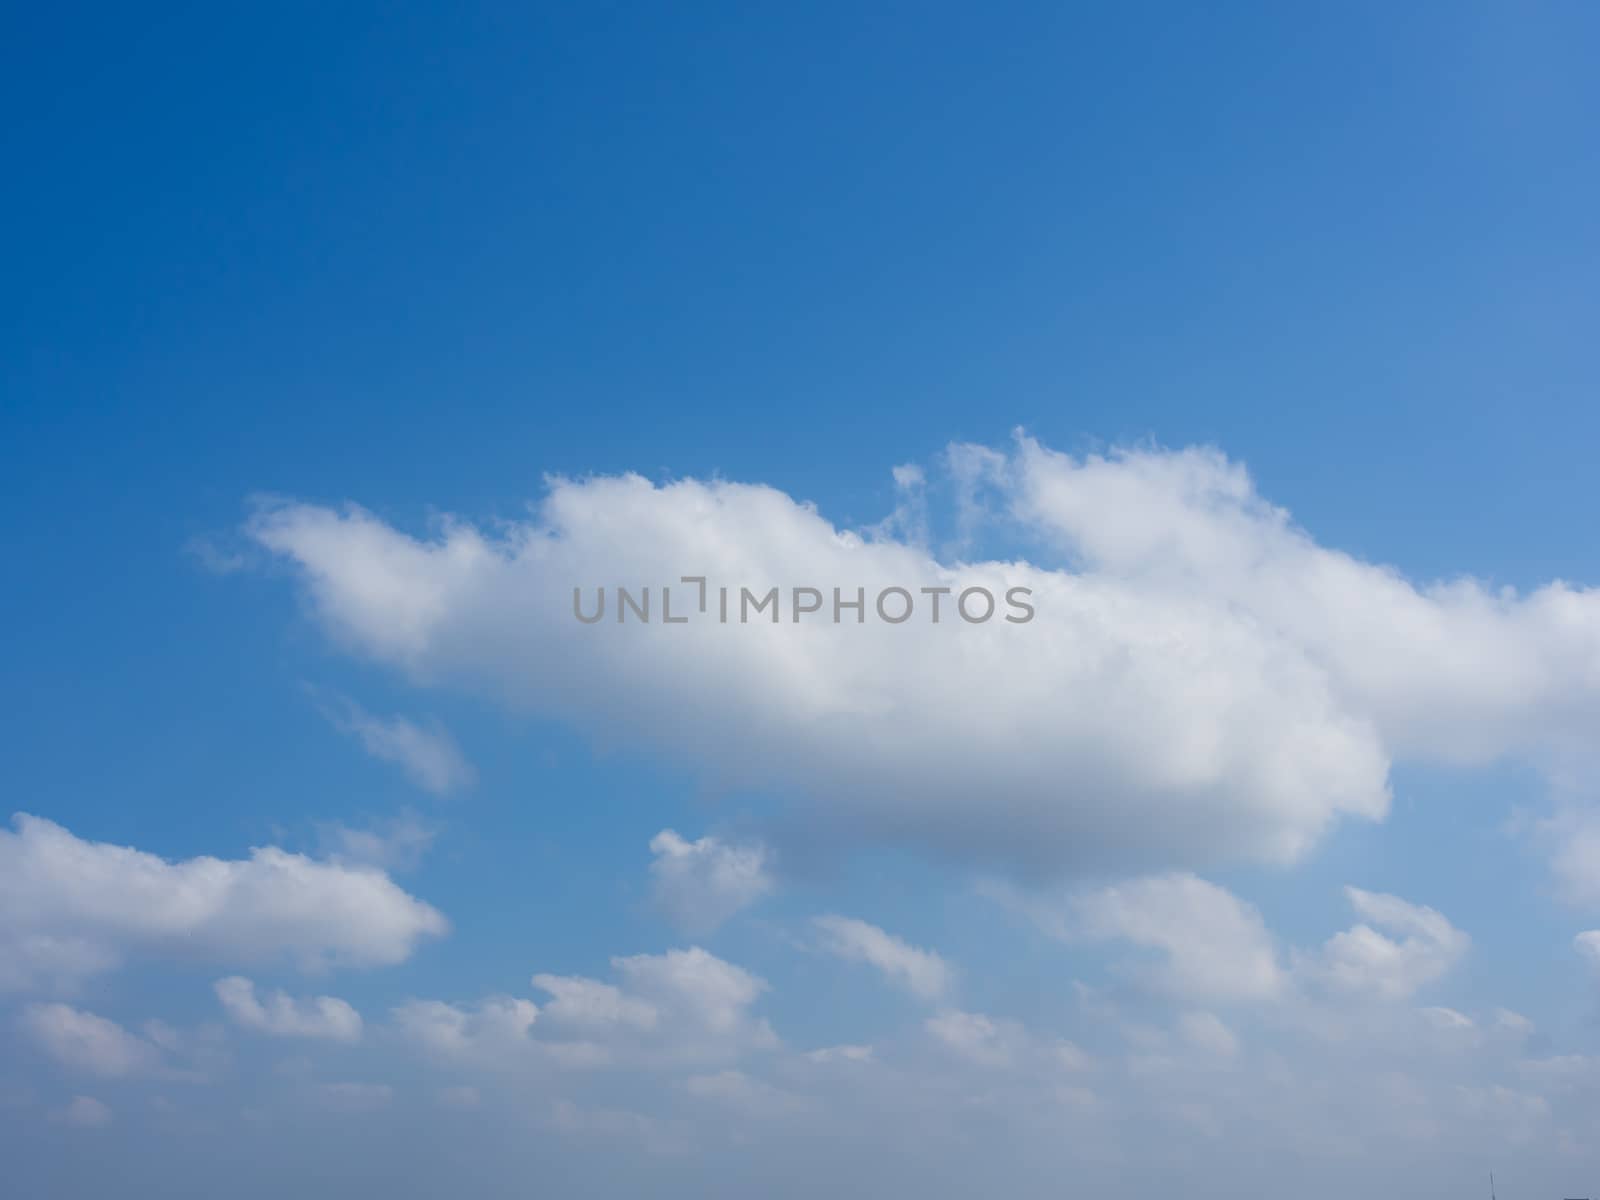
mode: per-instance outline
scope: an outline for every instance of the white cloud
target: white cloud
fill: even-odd
[[[938,1043],[964,1060],[986,1068],[1005,1068],[1020,1067],[1049,1074],[1082,1071],[1090,1065],[1089,1057],[1075,1044],[1064,1039],[1036,1036],[1018,1022],[960,1010],[944,1010],[924,1020],[924,1028]]]
[[[1173,874],[1139,879],[1084,893],[1074,899],[1068,932],[1095,939],[1121,939],[1162,952],[1163,960],[1152,978],[1157,984],[1182,996],[1241,1000],[1274,998],[1287,984],[1271,934],[1257,911],[1222,888],[1189,874]]]
[[[395,817],[376,822],[364,828],[357,828],[338,823],[325,823],[319,826],[320,844],[327,856],[337,862],[371,866],[386,871],[404,871],[414,869],[433,844],[438,831],[421,820],[414,812],[403,812]]]
[[[60,1003],[30,1005],[23,1010],[20,1019],[20,1029],[40,1050],[60,1064],[72,1070],[108,1078],[153,1074],[162,1066],[163,1056],[156,1046],[129,1032],[116,1022]]]
[[[681,1051],[715,1054],[776,1045],[776,1039],[766,1021],[753,1016],[750,1009],[768,986],[764,980],[697,947],[654,955],[636,955],[611,960],[627,991],[652,1005],[662,1016],[656,1031],[671,1031],[671,1039]]]
[[[219,576],[229,575],[242,570],[250,564],[247,557],[240,552],[219,546],[215,540],[203,535],[196,535],[187,540],[184,546],[184,552],[206,571]]]
[[[1470,938],[1432,908],[1415,905],[1393,896],[1374,893],[1351,887],[1345,893],[1363,922],[1330,938],[1322,949],[1320,959],[1303,961],[1301,967],[1341,990],[1374,993],[1386,998],[1407,998],[1448,971],[1470,948]],[[1380,929],[1399,935],[1399,941],[1385,934]]]
[[[498,996],[471,1008],[437,1001],[414,1001],[395,1009],[395,1025],[412,1041],[440,1058],[497,1067],[515,1067],[533,1058],[570,1068],[710,1063],[731,1060],[748,1051],[774,1048],[779,1044],[768,1023],[750,1011],[768,984],[754,975],[695,946],[662,954],[612,958],[617,984],[576,976],[534,975],[532,984],[552,998],[541,1007],[530,1000]]]
[[[692,1076],[684,1081],[683,1088],[690,1096],[722,1105],[740,1115],[767,1118],[790,1115],[805,1109],[808,1105],[801,1097],[735,1069],[728,1069],[716,1073]]]
[[[1260,497],[1244,468],[1211,449],[1123,451],[1074,459],[1022,438],[1013,461],[1017,482],[1014,504],[1018,516],[1053,533],[1090,571],[1114,575],[1147,590],[1233,604],[1294,645],[1323,671],[1344,706],[1374,723],[1393,752],[1411,759],[1478,764],[1508,753],[1587,750],[1600,708],[1600,592],[1556,582],[1525,595],[1464,579],[1418,587],[1396,571],[1320,546],[1283,511]]]
[[[822,949],[843,959],[868,963],[923,1000],[937,1000],[950,989],[954,976],[952,968],[935,952],[917,948],[875,926],[860,920],[833,915],[814,918],[814,925],[823,934]]]
[[[112,1111],[105,1103],[93,1097],[80,1095],[75,1097],[55,1116],[63,1123],[80,1128],[98,1128],[109,1124],[112,1119]]]
[[[1158,953],[1156,960],[1121,963],[1122,973],[1150,989],[1181,1001],[1211,1001],[1289,1006],[1301,1019],[1331,1033],[1341,1026],[1341,1007],[1362,996],[1377,1001],[1404,1001],[1446,974],[1467,953],[1472,941],[1437,911],[1396,897],[1348,887],[1344,893],[1362,921],[1312,950],[1292,948],[1284,955],[1258,910],[1220,886],[1187,874],[1141,877],[1115,885],[1078,891],[1063,899],[1037,898],[1003,886],[990,887],[989,893],[1030,914],[1048,934],[1066,940],[1120,940]]]
[[[471,1008],[426,1000],[411,1001],[397,1007],[393,1014],[395,1024],[402,1034],[429,1052],[447,1059],[503,1061],[505,1056],[527,1049],[529,1031],[540,1014],[534,1002],[508,997],[492,997]]]
[[[669,828],[656,835],[649,844],[654,857],[650,869],[655,903],[671,921],[686,932],[701,934],[715,929],[736,913],[771,892],[774,884],[767,870],[767,851],[761,844],[733,845],[711,835],[689,842]]]
[[[352,701],[342,698],[321,705],[323,712],[336,727],[356,738],[370,756],[398,766],[419,787],[436,795],[447,795],[469,787],[476,781],[476,771],[464,757],[450,734],[437,723],[421,726],[402,716],[379,717],[370,713]]]
[[[1210,1012],[1196,1011],[1182,1014],[1178,1023],[1178,1031],[1189,1045],[1206,1053],[1222,1057],[1232,1057],[1239,1051],[1239,1040],[1230,1028],[1216,1015]]]
[[[246,531],[259,546],[295,564],[315,618],[350,650],[395,665],[420,683],[451,679],[577,724],[597,736],[643,741],[699,770],[719,787],[777,791],[838,838],[913,842],[948,855],[1055,869],[1093,864],[1195,867],[1230,860],[1293,861],[1340,818],[1381,819],[1387,811],[1389,758],[1468,764],[1514,754],[1542,763],[1587,754],[1600,709],[1600,592],[1554,583],[1522,595],[1466,580],[1424,585],[1320,544],[1257,493],[1244,469],[1213,450],[1139,450],[1073,458],[1021,437],[1013,448],[951,446],[942,467],[957,489],[964,531],[1000,513],[1049,550],[1050,564],[936,561],[904,513],[864,537],[833,527],[812,508],[768,487],[687,480],[656,486],[636,476],[554,480],[534,520],[491,534],[449,519],[429,538],[413,538],[363,511],[286,503],[261,509]],[[687,573],[748,587],[1028,586],[1038,618],[1026,625],[911,622],[888,631],[818,623],[577,626],[570,609],[572,584],[655,589]],[[900,468],[899,487],[922,498],[927,476]],[[677,583],[680,612],[694,590]]]
[[[1561,807],[1554,816],[1537,824],[1536,833],[1549,846],[1553,873],[1562,898],[1574,906],[1589,911],[1600,910],[1600,814],[1590,807],[1569,804]]]
[[[874,1057],[874,1048],[869,1045],[842,1044],[834,1046],[819,1048],[806,1052],[805,1057],[813,1063],[851,1062],[868,1062]]]
[[[1420,1016],[1437,1030],[1448,1032],[1458,1032],[1476,1030],[1476,1023],[1470,1017],[1456,1010],[1442,1006],[1429,1006],[1418,1010]]]
[[[130,848],[81,840],[53,822],[19,813],[14,832],[0,830],[0,985],[16,988],[67,985],[114,966],[135,953],[234,963],[289,961],[303,968],[388,965],[405,960],[422,938],[443,934],[449,925],[437,911],[404,892],[379,870],[311,859],[273,847],[256,848],[243,861],[202,857],[173,862]]]
[[[360,1015],[344,1000],[329,996],[296,1000],[280,989],[258,1000],[254,985],[250,980],[235,976],[216,981],[214,990],[230,1018],[242,1028],[275,1036],[315,1038],[351,1042],[360,1040],[363,1024]]]
[[[607,1028],[617,1026],[641,1030],[653,1029],[661,1017],[654,1005],[624,992],[616,986],[583,977],[565,977],[542,973],[533,976],[532,985],[553,997],[543,1005],[548,1018],[558,1024],[577,1029]]]
[[[1340,815],[1378,819],[1387,810],[1386,753],[1363,716],[1338,705],[1325,672],[1294,645],[1221,603],[1023,563],[942,564],[915,546],[838,531],[809,507],[767,487],[685,481],[658,487],[634,476],[554,482],[535,522],[493,537],[454,521],[429,540],[414,539],[360,510],[285,504],[261,510],[249,528],[257,542],[296,565],[315,617],[344,646],[404,670],[419,682],[455,679],[609,737],[644,742],[701,770],[720,787],[777,791],[842,837],[918,842],[950,854],[1055,867],[1087,862],[1297,857]],[[1029,624],[967,624],[946,611],[940,624],[918,619],[885,632],[846,623],[659,624],[661,586],[674,583],[673,604],[687,612],[696,590],[676,581],[691,572],[732,587],[902,588],[1031,586],[1037,618]],[[572,584],[654,588],[657,623],[578,625],[572,614]]]
[[[1586,958],[1595,966],[1600,967],[1600,930],[1593,930],[1580,933],[1574,937],[1574,945],[1580,954]]]

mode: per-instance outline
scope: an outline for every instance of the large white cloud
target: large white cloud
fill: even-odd
[[[316,618],[346,647],[397,666],[421,682],[458,682],[583,726],[597,737],[643,741],[703,773],[714,785],[780,793],[850,836],[917,841],[945,852],[1053,867],[1074,862],[1295,858],[1339,815],[1380,818],[1387,808],[1386,755],[1368,719],[1336,698],[1326,673],[1295,644],[1224,603],[1133,585],[1115,577],[1002,562],[946,565],[916,546],[841,532],[810,507],[767,487],[688,481],[659,486],[634,476],[554,482],[535,522],[488,533],[454,521],[417,539],[360,510],[283,503],[261,510],[249,528],[258,542],[295,564]],[[886,587],[1031,588],[1034,621],[969,624],[953,614],[948,596],[940,624],[923,617],[894,626],[804,621],[784,620],[719,623],[714,590],[704,618],[661,624],[661,586],[671,584],[677,614],[694,611],[698,588],[677,582],[684,575],[707,576],[710,587],[864,589],[869,599]],[[573,618],[573,589],[653,588],[655,622],[583,625]]]
[[[139,953],[231,963],[288,962],[302,968],[390,965],[405,960],[422,938],[444,933],[448,925],[440,913],[405,892],[375,868],[312,859],[274,847],[256,848],[242,861],[202,857],[173,862],[135,849],[83,840],[50,821],[23,814],[16,817],[14,831],[0,830],[0,987],[68,986]]]
[[[944,461],[961,503],[959,548],[979,534],[986,510],[1003,514],[1047,562],[945,562],[925,549],[927,475],[899,468],[904,499],[891,518],[861,535],[836,528],[811,507],[769,487],[690,479],[656,486],[636,476],[553,481],[533,520],[486,531],[454,519],[417,538],[360,509],[281,503],[262,508],[248,528],[255,541],[295,566],[314,615],[341,644],[427,682],[468,686],[579,725],[598,738],[649,743],[719,785],[782,794],[835,835],[919,843],[950,854],[1035,867],[1198,866],[1228,860],[1294,860],[1340,817],[1376,819],[1387,813],[1389,758],[1471,764],[1514,753],[1548,764],[1587,753],[1600,712],[1600,593],[1555,582],[1523,596],[1466,579],[1427,585],[1320,544],[1257,494],[1245,470],[1213,450],[1144,450],[1073,458],[1020,437],[1012,450],[954,446]],[[1034,621],[969,625],[951,614],[897,625],[791,621],[788,590],[780,622],[718,623],[716,586],[738,588],[865,588],[869,599],[885,587],[1031,587]],[[616,587],[652,589],[653,623],[616,624]],[[590,627],[573,619],[572,590],[605,586],[612,599],[605,622]],[[705,617],[683,576],[706,576],[713,590]],[[689,623],[662,624],[663,584]]]

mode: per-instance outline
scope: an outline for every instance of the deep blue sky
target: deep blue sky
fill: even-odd
[[[258,492],[364,505],[409,530],[440,509],[480,520],[520,516],[547,473],[723,476],[774,484],[851,527],[880,519],[894,503],[889,469],[965,439],[1000,446],[1019,425],[1054,447],[1211,443],[1248,464],[1261,490],[1329,544],[1426,580],[1466,573],[1517,586],[1598,579],[1592,462],[1599,438],[1600,8],[1585,4],[1214,5],[172,6],[10,6],[0,30],[0,547],[6,802],[90,836],[177,855],[238,854],[284,830],[304,841],[313,822],[426,806],[327,727],[304,685],[351,693],[379,712],[406,707],[392,675],[329,657],[279,581],[207,574],[184,547],[235,530]],[[693,784],[626,756],[597,762],[570,730],[524,725],[461,697],[428,696],[481,774],[415,888],[457,920],[457,935],[398,976],[413,991],[515,989],[533,967],[596,973],[641,937],[643,842],[665,823],[694,828]],[[1533,785],[1512,771],[1471,785],[1461,830],[1447,836],[1408,825],[1406,799],[1456,789],[1452,777],[1400,776],[1392,826],[1333,846],[1312,873],[1320,900],[1289,903],[1284,923],[1325,929],[1352,866],[1386,878],[1433,878],[1417,848],[1450,836],[1514,879],[1508,909],[1543,897],[1542,867],[1486,841]],[[911,897],[925,868],[901,862],[906,891],[839,883],[926,941],[942,926],[981,959],[984,933]],[[539,928],[508,962],[503,938],[536,903],[583,887],[607,898],[582,927]],[[1558,921],[1503,947],[1515,965],[1571,938]],[[728,957],[762,953],[758,929],[732,933]],[[1434,883],[1444,899],[1480,890],[1473,876]],[[993,984],[1025,1008],[1032,984]]]
[[[1576,508],[1593,421],[1594,323],[1596,85],[1585,61],[1597,19],[1581,5],[1351,5],[1320,9],[1226,6],[859,6],[410,10],[340,7],[15,12],[5,54],[7,475],[23,511],[47,505],[55,529],[134,550],[158,513],[172,527],[228,518],[243,486],[414,507],[419,494],[473,512],[507,505],[546,470],[724,471],[795,488],[858,520],[878,515],[888,460],[920,457],[956,437],[992,441],[1022,423],[1057,445],[1085,437],[1215,441],[1253,465],[1266,491],[1332,538],[1421,570],[1577,575],[1586,564],[1539,514]]]

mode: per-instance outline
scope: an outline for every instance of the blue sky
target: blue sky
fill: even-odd
[[[7,810],[45,820],[0,835],[0,1150],[36,1194],[251,1195],[364,1192],[574,1195],[1044,1194],[1064,1174],[1133,1197],[1203,1174],[1220,1195],[1314,1168],[1316,1195],[1398,1180],[1420,1195],[1456,1194],[1494,1166],[1510,1193],[1584,1194],[1595,1160],[1600,866],[1592,734],[1600,709],[1600,570],[1592,534],[1600,188],[1594,10],[1580,5],[1224,6],[471,7],[16,11],[4,42],[0,443]],[[579,627],[567,611],[571,586],[661,585],[708,562],[751,586],[969,579],[1037,586],[1040,615],[1028,626],[757,630]],[[566,1002],[531,978],[592,981]]]

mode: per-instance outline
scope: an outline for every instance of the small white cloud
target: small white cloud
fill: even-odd
[[[508,1055],[526,1048],[528,1031],[539,1017],[539,1007],[530,1001],[503,996],[490,998],[471,1009],[439,1001],[417,1000],[398,1006],[393,1013],[395,1024],[402,1034],[432,1054],[450,1060],[504,1061]]]
[[[1302,966],[1310,975],[1345,991],[1372,993],[1387,999],[1406,999],[1447,972],[1470,948],[1470,938],[1435,910],[1386,895],[1350,887],[1345,889],[1350,903],[1365,921],[1328,939],[1317,960],[1306,960]],[[1398,935],[1398,940],[1385,934],[1382,930]]]
[[[1441,1006],[1430,1006],[1418,1010],[1420,1016],[1435,1029],[1450,1032],[1460,1032],[1475,1029],[1477,1025],[1470,1017],[1456,1010]]]
[[[326,823],[319,827],[321,847],[329,859],[337,862],[371,866],[387,871],[406,871],[416,868],[433,843],[439,831],[425,823],[414,813],[407,811],[387,821],[377,822],[365,828],[356,828],[339,823]]]
[[[216,982],[214,989],[229,1017],[242,1028],[274,1036],[317,1038],[351,1042],[361,1039],[363,1024],[360,1015],[344,1000],[325,995],[296,1001],[280,989],[258,1000],[253,982],[241,977],[229,977]]]
[[[955,1011],[945,1011],[925,1020],[925,1027],[938,1041],[967,1058],[985,1065],[998,1066],[1010,1063],[1015,1046],[1003,1027],[984,1014]]]
[[[104,1103],[93,1097],[80,1095],[73,1098],[63,1109],[52,1115],[62,1123],[80,1128],[96,1128],[106,1126],[112,1119],[112,1110]]]
[[[1574,938],[1574,945],[1578,952],[1596,966],[1600,968],[1600,930],[1593,930],[1580,933]]]
[[[651,839],[650,848],[655,857],[650,867],[655,904],[676,926],[688,933],[702,934],[710,932],[744,908],[773,891],[766,848],[759,844],[733,845],[710,835],[691,842],[667,828]]]
[[[449,733],[435,721],[424,727],[400,715],[382,717],[372,714],[348,698],[336,698],[320,705],[322,712],[335,727],[354,737],[371,756],[399,767],[419,787],[433,794],[443,796],[466,789],[476,782],[476,771],[466,759]]]
[[[946,994],[953,984],[955,970],[936,952],[917,948],[875,926],[863,921],[836,915],[814,917],[814,925],[824,935],[821,944],[825,951],[843,959],[868,963],[921,999],[936,1000]]]
[[[765,981],[697,947],[661,954],[612,958],[617,984],[576,976],[535,975],[532,983],[552,998],[541,1007],[528,1000],[500,995],[468,1007],[437,1001],[413,1001],[394,1010],[395,1023],[403,1035],[437,1057],[499,1069],[522,1069],[533,1059],[572,1069],[624,1064],[665,1065],[720,1062],[749,1050],[774,1048],[778,1042],[769,1025],[749,1010],[768,986]]]
[[[1100,939],[1120,939],[1163,952],[1165,961],[1156,973],[1156,984],[1179,995],[1223,999],[1268,999],[1280,994],[1286,982],[1272,938],[1258,911],[1224,889],[1187,873],[1142,878],[1080,895],[1072,902],[1072,921],[1054,926],[1054,932]]]
[[[244,569],[249,563],[246,555],[235,549],[220,548],[212,537],[197,535],[185,542],[184,551],[205,570],[216,575],[229,575]]]
[[[844,1044],[815,1049],[806,1053],[806,1058],[813,1063],[849,1062],[860,1063],[872,1061],[875,1049],[870,1045],[858,1045]]]
[[[1079,1072],[1089,1067],[1090,1059],[1077,1045],[1065,1039],[1034,1035],[1018,1022],[974,1012],[945,1009],[924,1021],[924,1029],[938,1043],[961,1059],[978,1066],[994,1069],[1017,1068],[1030,1071],[1052,1080],[1062,1072]]]
[[[925,472],[921,466],[913,463],[899,464],[892,468],[892,476],[897,487],[901,489],[921,488],[926,483]]]

